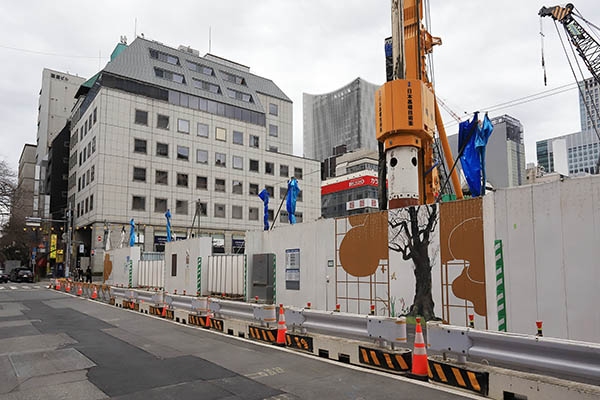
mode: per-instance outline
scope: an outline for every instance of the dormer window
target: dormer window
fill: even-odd
[[[153,49],[149,49],[150,55],[151,58],[156,59],[160,61],[166,62],[173,65],[180,65],[179,58],[163,52],[158,51]]]

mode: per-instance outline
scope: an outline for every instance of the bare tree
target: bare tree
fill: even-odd
[[[4,220],[6,216],[10,215],[15,195],[16,189],[16,184],[15,180],[16,176],[15,172],[9,167],[5,160],[0,160],[0,215]]]
[[[389,249],[402,255],[403,260],[412,260],[414,268],[414,274],[416,279],[414,300],[409,312],[411,316],[421,316],[428,320],[435,319],[434,304],[432,296],[431,261],[429,253],[429,246],[432,234],[436,228],[438,220],[437,205],[431,204],[388,211],[391,218],[388,219],[389,237]]]

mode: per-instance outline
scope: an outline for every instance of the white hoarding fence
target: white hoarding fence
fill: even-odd
[[[165,264],[164,260],[153,260],[151,261],[139,261],[138,265],[139,269],[137,287],[143,287],[160,288],[164,287],[164,272]]]
[[[246,259],[246,255],[216,255],[208,257],[208,292],[212,294],[223,294],[234,297],[245,297]]]

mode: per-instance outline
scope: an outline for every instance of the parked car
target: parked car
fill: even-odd
[[[9,279],[9,278],[8,274],[4,273],[4,270],[0,269],[0,283],[8,283]]]
[[[16,268],[11,271],[11,272],[9,277],[12,282],[33,282],[33,274],[31,270],[27,268]]]

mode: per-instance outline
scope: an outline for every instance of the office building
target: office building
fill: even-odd
[[[596,168],[596,164],[600,155],[600,142],[594,130],[592,129],[584,131],[543,140],[536,142],[537,161],[539,165],[543,167],[546,172],[554,172],[554,160],[553,141],[559,139],[564,139],[566,142],[569,175],[575,175],[588,173],[593,174],[597,172]]]
[[[129,221],[133,218],[136,224],[136,242],[146,251],[161,250],[166,239],[166,211],[170,208],[172,229],[178,239],[191,234],[192,222],[201,235],[213,236],[214,251],[230,253],[243,249],[245,231],[263,228],[263,204],[257,194],[264,188],[270,193],[269,216],[272,220],[287,189],[287,180],[294,175],[298,179],[300,188],[296,214],[298,221],[314,220],[320,216],[320,162],[292,155],[292,102],[280,88],[270,80],[251,73],[249,67],[209,54],[201,57],[197,51],[187,47],[172,48],[155,41],[138,38],[129,45],[120,43],[111,56],[111,60],[103,70],[81,86],[78,101],[71,118],[69,201],[73,204],[76,239],[84,245],[84,255],[89,255],[88,249],[96,250],[91,264],[99,271],[102,262],[100,249],[104,247],[104,225],[109,226],[112,247],[119,246],[122,227],[126,228],[129,239]],[[285,223],[285,212],[275,224]]]
[[[333,155],[334,148],[345,144],[347,152],[363,148],[377,151],[377,141],[375,135],[375,93],[379,86],[358,78],[350,83],[339,89],[332,92],[318,95],[303,93],[303,128],[304,156],[312,159],[316,159],[322,162]]]
[[[582,90],[579,95],[580,119],[581,127],[581,131],[594,130],[594,127],[600,131],[600,115],[595,111],[600,109],[600,84],[592,77],[579,82],[579,85]]]
[[[486,150],[486,178],[488,183],[495,188],[502,188],[518,186],[526,183],[525,152],[523,138],[523,128],[521,122],[507,114],[490,119],[494,127],[493,132],[489,139]],[[447,137],[454,157],[459,154],[458,143],[458,134]],[[459,161],[456,168],[462,169]]]
[[[48,152],[48,161],[46,169],[45,185],[46,193],[50,197],[49,210],[49,214],[52,219],[59,220],[64,219],[67,206],[67,202],[69,167],[69,156],[70,152],[69,148],[70,140],[70,122],[67,122],[60,133],[54,137]]]
[[[35,172],[36,170],[36,145],[30,144],[25,144],[19,159],[18,170],[17,193],[17,198],[19,206],[19,209],[24,217],[33,216],[34,205],[36,209],[38,204],[34,204],[34,198],[33,194],[36,188]]]
[[[378,194],[378,151],[362,149],[338,156],[336,162],[336,169],[334,177],[321,182],[321,208],[322,216],[326,218],[339,217],[370,212],[379,211]]]

